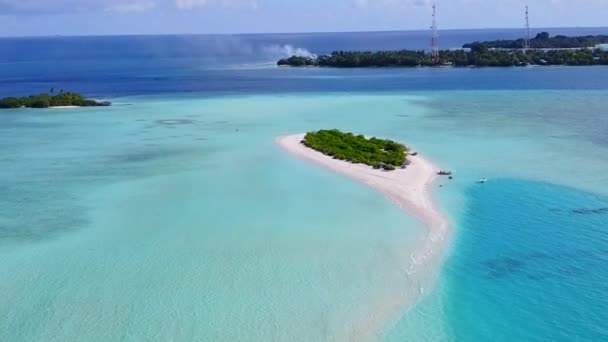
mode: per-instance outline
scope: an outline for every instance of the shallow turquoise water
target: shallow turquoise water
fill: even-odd
[[[75,340],[192,340],[343,339],[355,323],[364,319],[386,292],[407,287],[404,270],[409,251],[424,237],[424,230],[378,194],[353,182],[294,159],[277,149],[272,138],[290,130],[285,127],[298,121],[298,110],[282,111],[288,106],[302,106],[298,97],[284,99],[284,106],[276,106],[277,98],[246,97],[204,100],[128,99],[132,106],[116,106],[108,111],[86,110],[14,113],[18,115],[3,142],[15,156],[13,169],[4,169],[3,185],[8,191],[3,199],[3,225],[0,297],[0,340],[56,341]],[[344,105],[342,100],[327,99],[326,105]],[[312,101],[300,111],[323,105]]]
[[[606,213],[576,214],[574,210],[608,208],[606,118],[580,112],[582,102],[586,113],[604,113],[606,91],[451,91],[447,92],[298,94],[209,97],[163,95],[117,99],[110,109],[3,112],[1,129],[0,211],[0,341],[223,340],[343,340],[375,311],[375,305],[398,291],[417,292],[419,284],[409,282],[404,272],[411,249],[424,238],[425,230],[375,191],[286,155],[272,141],[277,135],[333,127],[397,139],[408,143],[458,175],[455,180],[435,189],[437,198],[454,223],[455,239],[435,286],[428,289],[418,305],[386,325],[383,334],[387,340],[573,340],[595,340],[606,335],[604,307],[608,292],[605,279]],[[492,180],[483,188],[473,183],[482,176]]]

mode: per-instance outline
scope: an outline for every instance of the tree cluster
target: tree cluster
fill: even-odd
[[[392,170],[406,164],[407,148],[403,145],[393,141],[374,138],[367,139],[362,135],[355,135],[351,133],[345,133],[333,128],[333,130],[321,130],[317,132],[311,132],[307,134],[302,142],[305,146],[318,151],[335,159],[348,161],[354,163],[364,164],[378,168],[383,168],[386,170]]]
[[[101,106],[109,106],[110,102],[101,102],[88,99],[78,93],[66,92],[61,91],[58,95],[43,94],[33,95],[26,97],[7,97],[0,100],[0,108],[20,108],[24,107],[33,108],[46,108],[56,106],[78,106],[82,107]]]
[[[311,66],[349,68],[360,67],[418,67],[441,66],[446,65],[460,67],[503,67],[537,65],[608,65],[608,52],[587,49],[571,50],[529,50],[525,52],[521,50],[502,50],[492,49],[481,43],[471,45],[470,50],[446,50],[440,51],[438,58],[434,58],[430,54],[423,51],[415,51],[403,50],[399,51],[357,52],[348,52],[340,51],[316,58],[302,57],[295,56],[278,61],[278,65],[297,66]]]
[[[567,36],[559,35],[552,37],[546,32],[541,32],[530,40],[530,48],[537,49],[579,48],[592,48],[600,44],[604,44],[608,43],[608,35],[594,35],[569,37]],[[499,40],[469,43],[464,45],[463,48],[471,48],[475,45],[481,44],[491,48],[514,49],[522,49],[524,46],[524,38],[513,40]]]

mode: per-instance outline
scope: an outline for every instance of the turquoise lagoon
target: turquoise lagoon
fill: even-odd
[[[358,336],[380,304],[398,293],[424,294],[413,307],[404,307],[377,332],[382,340],[495,340],[600,340],[607,335],[608,281],[608,180],[606,90],[557,91],[490,91],[398,92],[260,95],[233,96],[165,95],[114,98],[115,105],[109,109],[23,110],[2,112],[0,143],[4,152],[0,164],[0,341],[277,340],[343,340]],[[410,251],[425,238],[426,230],[376,192],[350,180],[288,156],[272,143],[277,135],[331,127],[397,139],[410,144],[443,167],[457,172],[455,181],[435,184],[435,196],[453,223],[453,240],[442,267],[426,270],[437,280],[427,285],[409,281],[405,272]],[[475,184],[480,177],[490,177],[487,185]]]
[[[113,99],[112,108],[0,111],[0,341],[345,341],[372,335],[387,341],[597,341],[608,340],[608,212],[608,67],[588,67],[456,69],[284,69],[271,66],[289,48],[302,48],[321,55],[336,49],[427,49],[429,32],[400,32],[256,35],[3,38],[0,53],[0,96],[23,95],[55,89],[78,91],[93,97]],[[287,155],[272,143],[277,135],[334,127],[403,141],[456,174],[455,180],[435,183],[434,196],[452,223],[453,233],[442,264],[427,268],[423,283],[406,275],[410,253],[426,238],[426,229],[371,189]],[[521,29],[442,31],[442,46],[455,47],[470,41],[520,37]],[[602,34],[606,28],[547,29],[552,35]],[[409,305],[394,300],[403,296],[417,299]],[[491,180],[484,186],[475,183],[483,176]]]

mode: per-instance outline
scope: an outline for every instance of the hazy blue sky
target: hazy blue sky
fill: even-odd
[[[241,33],[343,31],[425,29],[430,26],[430,12],[431,0],[263,0],[0,0],[0,36],[29,35],[53,35],[182,33]],[[487,28],[522,27],[524,6],[530,5],[532,26],[540,27],[608,26],[608,0],[437,0],[440,28]]]

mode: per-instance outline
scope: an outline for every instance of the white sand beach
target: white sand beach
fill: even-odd
[[[361,182],[372,188],[381,192],[389,198],[400,208],[424,224],[428,230],[428,235],[424,244],[411,254],[411,260],[403,260],[407,268],[408,279],[420,286],[419,292],[414,296],[406,291],[398,294],[391,294],[377,304],[377,310],[369,320],[357,323],[351,337],[354,340],[376,340],[384,326],[399,313],[411,306],[424,291],[424,287],[433,276],[443,257],[451,230],[449,222],[442,212],[438,210],[432,199],[431,185],[437,177],[438,167],[428,160],[418,156],[408,156],[411,163],[407,168],[389,172],[374,169],[366,165],[337,160],[304,146],[301,142],[305,134],[277,137],[275,142],[290,154]]]

